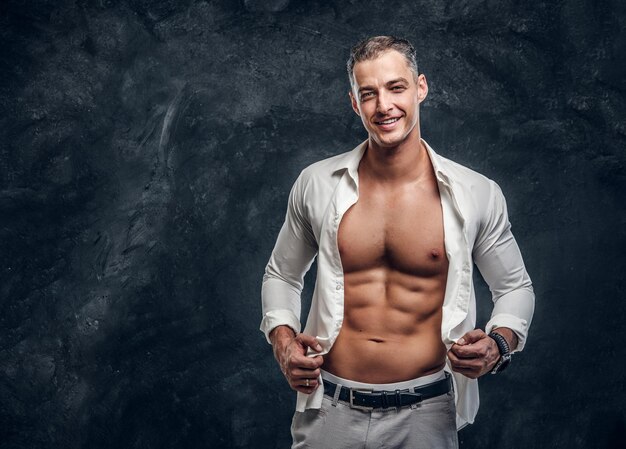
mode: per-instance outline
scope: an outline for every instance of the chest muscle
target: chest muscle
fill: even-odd
[[[392,192],[376,191],[363,185],[359,199],[345,214],[340,224],[338,241],[344,272],[348,273],[384,267],[410,275],[421,277],[430,277],[440,275],[447,271],[447,259],[445,253],[442,211],[439,195],[435,185],[432,189],[413,188]]]

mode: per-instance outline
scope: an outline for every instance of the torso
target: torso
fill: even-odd
[[[329,354],[325,356],[324,369],[338,376],[357,381],[372,383],[389,383],[415,378],[435,372],[445,365],[446,348],[441,339],[441,320],[448,266],[445,250],[441,202],[434,173],[417,182],[393,186],[380,184],[360,175],[359,199],[344,215],[339,228],[338,245],[344,272],[344,319],[341,331]]]

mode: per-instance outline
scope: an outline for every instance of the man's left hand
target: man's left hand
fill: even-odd
[[[500,357],[499,349],[495,341],[479,328],[466,333],[452,346],[448,352],[448,356],[453,370],[473,379],[477,378],[491,371]]]

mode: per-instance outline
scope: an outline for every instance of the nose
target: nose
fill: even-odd
[[[390,99],[388,95],[384,92],[380,92],[377,97],[377,105],[376,112],[380,114],[385,114],[392,108]]]

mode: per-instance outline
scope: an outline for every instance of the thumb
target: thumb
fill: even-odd
[[[487,336],[481,329],[475,329],[468,332],[462,337],[457,341],[457,344],[462,345],[471,344],[484,338]]]
[[[305,347],[309,347],[315,351],[318,352],[322,351],[322,347],[321,346],[317,341],[315,337],[300,333],[302,334],[298,334],[298,338]]]

